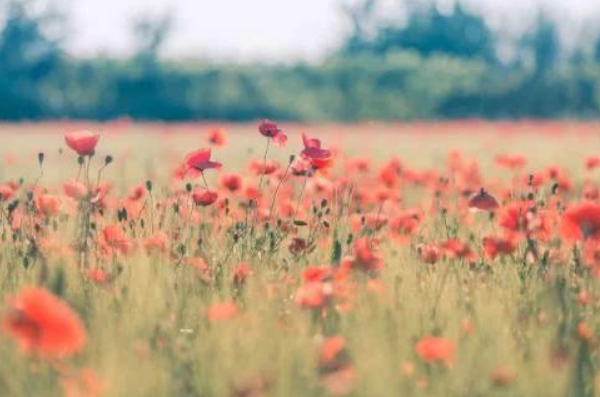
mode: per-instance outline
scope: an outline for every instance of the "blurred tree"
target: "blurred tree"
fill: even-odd
[[[139,16],[133,25],[132,30],[135,41],[136,55],[136,60],[141,64],[147,67],[153,67],[157,65],[157,61],[161,51],[168,40],[173,29],[174,23],[173,14],[168,11],[155,15],[147,14]]]
[[[534,78],[539,78],[548,72],[552,70],[557,63],[559,59],[561,48],[556,25],[546,14],[540,13],[537,19],[533,32],[523,38],[523,42],[524,52],[532,54],[534,66]]]
[[[425,56],[436,54],[443,54],[467,58],[480,58],[489,61],[496,61],[494,35],[487,25],[483,17],[467,10],[460,3],[456,3],[448,14],[439,10],[435,3],[422,4],[408,3],[408,22],[404,24],[400,23],[392,23],[385,26],[380,25],[371,39],[368,31],[365,26],[371,25],[376,4],[375,0],[367,0],[354,7],[348,7],[346,13],[350,19],[354,29],[343,49],[347,53],[352,54],[364,51],[379,55],[386,54],[397,49],[413,50]],[[400,14],[396,19],[401,20]]]
[[[595,61],[600,62],[600,36],[597,37],[594,48],[594,57]]]
[[[34,117],[43,112],[43,106],[38,97],[43,88],[42,84],[61,64],[60,34],[56,33],[61,20],[62,16],[53,9],[47,9],[36,16],[30,11],[38,2],[34,0],[9,0],[4,5],[5,15],[3,24],[0,28],[0,104],[0,117],[9,117],[15,118]],[[55,31],[54,37],[46,32]]]

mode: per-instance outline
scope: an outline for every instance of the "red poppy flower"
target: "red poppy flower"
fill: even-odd
[[[9,298],[10,309],[3,319],[3,329],[16,340],[24,351],[40,354],[41,356],[61,358],[73,355],[80,352],[84,347],[86,340],[86,332],[80,320],[75,312],[61,300],[43,288],[35,287],[22,288],[16,297]]]
[[[441,246],[447,256],[451,258],[458,258],[470,260],[474,260],[475,256],[468,245],[462,241],[458,239],[451,239],[444,242]]]
[[[159,232],[145,239],[144,243],[144,247],[148,253],[166,252],[168,249],[168,235],[164,232]]]
[[[208,311],[208,316],[209,320],[214,322],[221,321],[229,320],[237,316],[238,312],[238,308],[234,302],[214,302],[210,307]]]
[[[417,247],[417,252],[421,258],[422,261],[428,264],[433,264],[437,263],[442,256],[442,252],[438,246],[434,244],[419,244]]]
[[[192,193],[192,198],[195,204],[201,206],[208,206],[213,204],[218,198],[218,193],[213,191],[207,190],[197,190]]]
[[[346,346],[346,342],[344,338],[340,336],[334,336],[326,339],[320,347],[319,352],[319,365],[322,367],[327,367],[335,363],[339,359],[343,352]]]
[[[493,260],[499,255],[507,255],[513,253],[516,248],[515,244],[511,240],[503,238],[491,237],[487,237],[483,239],[483,243],[485,256],[489,259]]]
[[[324,266],[309,266],[303,271],[302,276],[303,280],[308,283],[309,282],[321,282],[325,281],[330,278],[331,278],[332,274],[331,268]]]
[[[79,182],[72,180],[73,181],[68,181],[63,184],[63,191],[66,196],[71,198],[75,200],[80,200],[84,198],[87,194],[87,189],[85,185]]]
[[[242,177],[238,174],[227,174],[222,176],[220,181],[220,185],[231,192],[236,192],[242,189],[243,181]]]
[[[353,242],[354,258],[354,266],[365,271],[377,271],[384,267],[384,263],[382,258],[375,250],[370,241],[366,238],[358,238]]]
[[[66,144],[80,156],[89,156],[94,154],[96,146],[99,140],[100,135],[87,130],[83,130],[65,134],[65,140]]]
[[[227,136],[224,130],[220,129],[215,129],[210,131],[208,135],[208,142],[216,146],[224,146],[227,142]]]
[[[600,206],[591,202],[583,202],[583,203],[570,207],[563,215],[560,227],[560,232],[563,238],[570,240],[588,240],[586,239],[600,240]]]
[[[270,139],[274,139],[281,147],[287,142],[287,137],[278,126],[277,124],[269,120],[264,120],[260,122],[258,129],[260,134]]]
[[[424,362],[429,364],[439,362],[449,364],[452,362],[454,355],[455,348],[453,343],[447,339],[440,337],[426,336],[418,341],[415,347],[415,351],[417,354]]]
[[[126,254],[130,251],[131,247],[131,243],[125,234],[122,228],[117,225],[109,225],[104,228],[102,233],[105,243],[112,249],[119,251],[124,254]]]
[[[4,200],[8,200],[12,197],[14,193],[14,189],[8,184],[3,184],[5,185],[0,185],[0,201]]]
[[[488,211],[495,211],[499,207],[498,203],[495,198],[482,188],[481,188],[479,192],[469,199],[469,208],[473,210]]]
[[[513,169],[517,169],[522,167],[526,164],[526,160],[524,156],[520,155],[498,155],[496,158],[496,163],[501,167],[513,170]]]
[[[56,196],[48,194],[43,194],[38,196],[36,200],[36,205],[38,212],[42,214],[47,217],[53,217],[59,214],[61,202],[59,198]]]
[[[277,171],[280,167],[279,163],[269,160],[265,161],[259,160],[255,160],[250,163],[250,170],[257,175],[270,175]]]
[[[591,156],[587,158],[585,162],[586,169],[591,170],[592,170],[600,166],[600,156]]]
[[[301,307],[307,309],[315,309],[322,308],[330,302],[333,296],[333,288],[331,283],[311,282],[304,285],[300,286],[296,292],[295,299],[296,303]]]
[[[324,149],[321,147],[321,143],[319,139],[314,138],[310,138],[304,134],[302,134],[303,141],[304,145],[304,149],[301,153],[302,158],[309,161],[314,169],[321,169],[326,168],[330,166],[332,162],[332,154],[330,150]]]
[[[300,254],[308,249],[308,243],[305,238],[296,237],[291,240],[291,241],[288,247],[289,251],[293,254],[296,255]]]
[[[251,272],[250,268],[247,264],[242,262],[238,264],[235,268],[233,272],[233,283],[237,285],[240,285],[244,283],[246,279],[250,276]]]
[[[187,171],[192,170],[202,172],[208,169],[213,169],[222,168],[221,162],[211,161],[211,148],[207,149],[201,149],[197,151],[190,153],[186,158]]]

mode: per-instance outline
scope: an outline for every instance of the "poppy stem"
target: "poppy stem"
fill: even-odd
[[[275,190],[273,196],[270,207],[269,216],[269,222],[271,221],[277,196],[281,186],[282,186],[288,174],[291,167],[292,163],[290,162],[287,167]]]

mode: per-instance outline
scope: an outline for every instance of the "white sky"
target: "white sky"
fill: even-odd
[[[234,60],[278,60],[316,59],[338,44],[348,28],[340,10],[342,4],[357,0],[66,0],[71,18],[71,32],[68,44],[72,52],[88,55],[100,53],[126,53],[131,50],[130,28],[131,20],[140,13],[158,13],[170,9],[174,14],[176,26],[167,48],[167,54],[172,56],[205,57]],[[600,0],[466,0],[475,7],[484,7],[497,24],[504,26],[519,26],[540,5],[550,9],[562,21],[568,23],[568,32],[576,31],[583,21],[592,18],[600,19]],[[403,0],[383,0],[390,4],[398,4]]]

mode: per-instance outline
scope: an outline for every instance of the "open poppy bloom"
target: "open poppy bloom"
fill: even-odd
[[[214,203],[218,198],[218,193],[213,191],[207,190],[197,190],[192,193],[192,198],[195,204],[201,206],[208,206]]]
[[[491,195],[483,188],[481,188],[478,193],[471,197],[469,201],[469,209],[476,211],[494,211],[499,208],[498,203],[495,198]]]
[[[82,183],[78,182],[74,180],[70,180],[63,184],[63,191],[66,196],[72,199],[77,200],[81,200],[87,195],[88,191],[87,187]]]
[[[234,173],[226,174],[221,177],[220,181],[220,185],[224,188],[233,193],[241,190],[243,184],[243,180],[241,175]]]
[[[321,147],[321,143],[319,139],[314,138],[310,138],[306,135],[302,134],[304,149],[301,153],[302,158],[309,161],[314,169],[321,169],[326,168],[330,166],[333,158],[331,150],[324,149]]]
[[[4,200],[8,200],[12,197],[14,193],[14,189],[8,184],[3,184],[5,185],[0,185],[0,201]]]
[[[214,169],[221,168],[222,164],[219,162],[211,161],[211,148],[207,149],[201,149],[189,154],[186,158],[187,171],[192,170],[202,172],[208,169]]]
[[[87,130],[83,130],[65,134],[65,140],[66,144],[80,156],[90,156],[94,154],[96,146],[99,140],[100,135]]]
[[[35,353],[48,358],[61,358],[73,355],[80,352],[84,347],[86,340],[86,332],[77,314],[61,300],[43,288],[35,287],[26,287],[21,290],[16,297],[9,297],[9,311],[3,316],[3,328],[7,334],[15,338],[23,350],[29,353]]]
[[[496,162],[498,166],[509,169],[513,170],[518,169],[523,167],[527,162],[525,157],[521,155],[498,155],[496,158]]]
[[[237,305],[233,302],[216,302],[211,305],[208,311],[208,317],[210,321],[222,321],[229,320],[233,318],[238,314],[238,310]]]
[[[277,124],[269,120],[264,120],[260,122],[259,127],[258,127],[260,134],[270,139],[274,139],[281,147],[286,143],[287,139],[287,135],[283,133],[283,131],[279,128]]]
[[[109,225],[103,229],[102,235],[106,244],[112,249],[119,251],[124,254],[126,254],[130,251],[131,247],[131,243],[125,234],[122,228],[117,225]]]
[[[563,238],[570,240],[578,240],[580,241],[589,239],[600,240],[600,205],[590,202],[583,202],[583,203],[570,207],[563,215],[560,227],[560,232]]]
[[[220,129],[215,129],[210,131],[208,135],[208,142],[216,146],[224,146],[227,142],[227,136],[224,130]]]
[[[515,251],[516,247],[514,243],[510,239],[494,237],[485,237],[483,240],[484,252],[486,257],[491,260],[495,259],[498,255],[509,255]]]
[[[53,217],[58,215],[60,211],[61,202],[59,197],[53,195],[47,194],[43,194],[38,196],[36,200],[36,206],[38,211],[42,214],[47,217]]]
[[[440,337],[426,336],[418,341],[415,347],[415,351],[420,358],[426,363],[430,364],[433,363],[442,363],[449,364],[453,361],[455,347],[453,343],[447,339]]]

